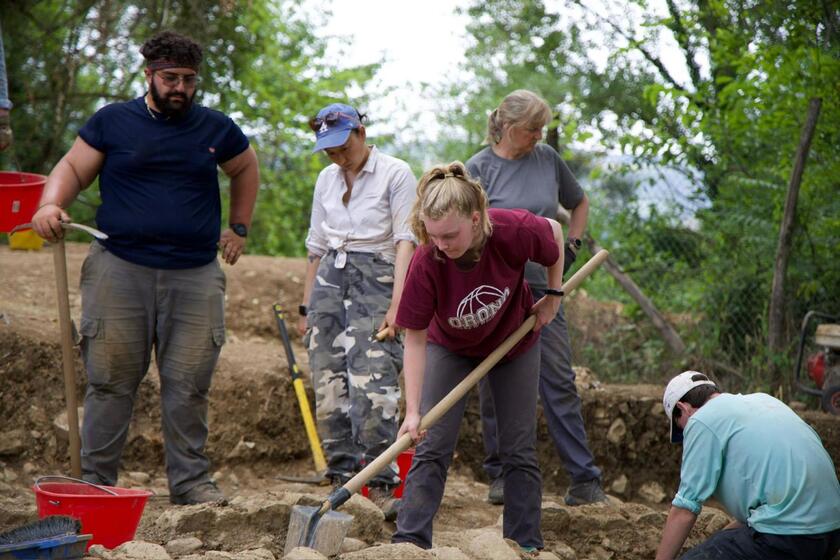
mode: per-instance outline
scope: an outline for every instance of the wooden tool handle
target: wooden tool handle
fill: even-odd
[[[534,326],[537,318],[532,315],[527,318],[506,340],[489,355],[441,400],[421,418],[420,430],[426,429],[434,424],[493,368],[498,361],[510,351]],[[342,487],[351,494],[358,492],[369,480],[393,461],[401,453],[412,446],[411,436],[406,432],[387,449]],[[609,253],[605,250],[601,250],[588,261],[563,285],[562,289],[567,295],[606,260]]]
[[[54,246],[53,253],[57,292],[57,300],[59,311],[59,321],[61,338],[62,360],[68,428],[69,451],[71,467],[71,475],[76,478],[81,478],[80,441],[77,406],[76,389],[76,379],[74,362],[73,343],[69,299],[65,244],[64,238],[59,238]]]

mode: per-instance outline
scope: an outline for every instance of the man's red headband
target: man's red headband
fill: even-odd
[[[178,62],[167,59],[159,59],[157,60],[148,62],[146,67],[153,71],[154,71],[172,68],[189,68],[198,71],[198,66],[193,65],[182,62]]]

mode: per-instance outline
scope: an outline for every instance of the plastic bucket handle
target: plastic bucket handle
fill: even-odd
[[[46,479],[57,479],[81,483],[90,486],[108,494],[115,496],[119,496],[120,494],[100,485],[83,480],[65,476],[57,475],[50,475],[37,478],[34,485],[40,490],[40,483]]]

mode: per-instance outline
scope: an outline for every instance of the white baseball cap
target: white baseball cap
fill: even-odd
[[[665,412],[670,424],[670,438],[672,443],[678,443],[682,442],[683,436],[682,430],[675,423],[673,419],[673,411],[678,401],[683,397],[692,389],[698,386],[705,385],[716,385],[705,374],[695,371],[689,370],[678,375],[671,380],[666,387],[663,398],[663,405]]]

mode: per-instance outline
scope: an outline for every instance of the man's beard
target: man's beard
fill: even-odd
[[[182,117],[189,111],[196,93],[195,90],[191,96],[180,92],[172,92],[165,96],[161,96],[155,84],[155,80],[150,80],[150,92],[155,105],[158,109],[166,118],[175,117]],[[182,99],[181,103],[173,102],[173,98]]]

